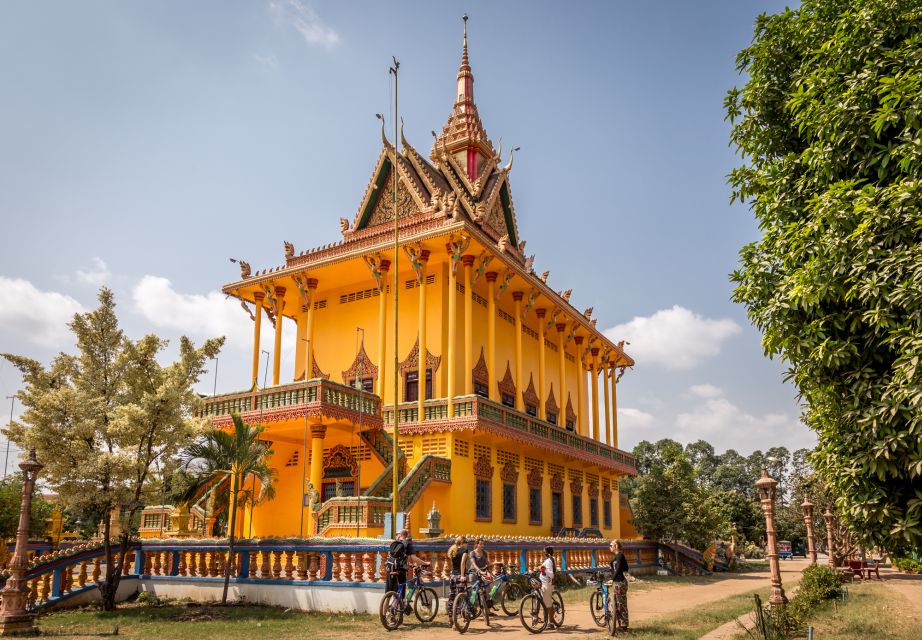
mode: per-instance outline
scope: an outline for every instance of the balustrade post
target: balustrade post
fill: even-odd
[[[309,580],[314,581],[318,579],[319,568],[320,562],[319,554],[315,552],[310,552],[309,555],[309,565],[308,563]]]
[[[101,557],[97,557],[93,559],[93,565],[92,580],[94,583],[98,583],[100,578],[101,570]]]
[[[286,579],[293,580],[295,577],[294,570],[293,557],[295,552],[292,550],[287,550],[283,553],[285,553],[286,561],[284,568],[284,575]]]
[[[297,580],[304,580],[308,579],[307,552],[305,551],[297,551]]]
[[[248,567],[247,578],[253,578],[257,575],[258,563],[258,553],[255,551],[248,551],[247,554]]]
[[[560,549],[560,567],[563,571],[567,570],[567,549]]]
[[[281,574],[282,569],[281,560],[281,551],[269,551],[270,558],[273,558],[272,571],[272,575],[273,579],[279,579]]]
[[[63,568],[58,568],[53,570],[53,574],[51,590],[51,598],[59,598],[62,592]]]
[[[212,550],[208,555],[208,562],[207,564],[208,576],[213,577],[217,577],[216,556],[216,551]]]
[[[134,550],[134,567],[135,573],[140,574],[138,575],[145,573],[144,560],[144,550],[139,547]]]
[[[39,593],[40,598],[40,602],[46,602],[49,598],[51,590],[51,575],[47,573],[42,576],[41,587]]]
[[[78,576],[78,586],[82,588],[85,586],[87,578],[87,564],[88,564],[86,560],[81,560],[80,564]]]
[[[365,582],[373,582],[372,578],[373,570],[372,565],[371,558],[367,552],[362,555],[362,566],[363,570],[362,581]]]
[[[180,559],[180,565],[182,568],[182,575],[187,576],[195,576],[195,572],[197,568],[195,565],[195,551],[179,551]],[[185,558],[189,558],[189,562],[187,565]]]
[[[161,553],[158,549],[154,551],[153,568],[153,575],[162,575],[161,572],[162,565],[161,564]]]
[[[333,551],[323,552],[323,580],[328,581],[333,580],[334,564]]]

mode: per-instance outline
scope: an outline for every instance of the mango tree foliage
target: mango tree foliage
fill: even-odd
[[[759,222],[761,238],[741,249],[741,266],[733,275],[735,300],[744,304],[753,323],[762,331],[765,354],[782,358],[804,401],[804,421],[818,433],[818,448],[812,458],[815,469],[837,499],[838,509],[859,535],[888,546],[922,546],[922,249],[922,3],[918,0],[805,0],[798,9],[758,18],[753,43],[738,55],[738,70],[750,77],[744,87],[730,90],[725,103],[733,127],[731,139],[744,156],[744,163],[729,175],[734,198],[749,203]]]
[[[103,538],[107,554],[105,582],[100,586],[105,609],[113,608],[119,577],[136,524],[136,517],[145,502],[159,502],[160,487],[155,469],[175,466],[179,450],[203,430],[202,422],[192,416],[199,399],[192,388],[204,372],[207,359],[217,356],[224,338],[208,340],[198,349],[186,337],[180,339],[178,360],[164,367],[158,360],[168,342],[150,334],[134,342],[119,329],[113,293],[104,287],[98,295],[99,307],[94,311],[76,315],[69,326],[76,338],[77,354],[59,354],[47,367],[28,357],[4,354],[5,358],[17,367],[23,375],[24,388],[16,395],[26,410],[9,430],[10,439],[24,449],[35,449],[42,465],[41,480],[59,494],[61,502],[74,512],[123,513],[124,526],[118,540],[123,551],[113,558],[110,517],[103,518]]]

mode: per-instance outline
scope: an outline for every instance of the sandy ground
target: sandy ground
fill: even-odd
[[[909,601],[909,610],[905,612],[909,618],[918,624],[922,626],[922,575],[909,575],[900,573],[893,571],[887,571],[881,570],[881,578],[884,580],[887,587],[903,595]]]
[[[628,597],[631,627],[638,627],[648,620],[706,604],[731,596],[770,586],[770,575],[765,571],[751,573],[721,574],[715,579],[707,579],[698,584],[658,584],[647,590],[629,589]],[[594,623],[589,612],[588,601],[567,605],[565,624],[558,630],[548,630],[543,634],[579,636],[602,632]],[[515,640],[535,637],[527,632],[521,625],[517,617],[511,619],[501,615],[491,618],[491,628],[487,629],[481,618],[472,622],[466,634],[476,636],[488,633],[504,639]],[[400,637],[425,638],[458,637],[457,631],[449,628],[444,609],[440,604],[440,612],[435,624],[424,626],[405,623],[395,635]],[[794,584],[799,578],[799,574],[807,565],[806,560],[789,560],[781,563],[783,583]]]

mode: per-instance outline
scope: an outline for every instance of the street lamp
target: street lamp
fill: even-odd
[[[302,451],[302,476],[301,489],[299,493],[300,499],[300,515],[299,538],[303,538],[304,522],[304,511],[306,495],[305,489],[307,481],[306,479],[307,467],[308,415],[307,406],[308,400],[307,393],[310,376],[308,370],[312,371],[312,363],[309,337],[300,339],[306,343],[304,375],[305,389],[305,395],[304,400],[305,406],[305,410]]]
[[[834,569],[836,566],[834,550],[833,528],[834,524],[834,516],[829,507],[827,507],[823,515],[826,527],[827,535],[828,566]]]
[[[817,556],[814,539],[814,535],[813,512],[814,506],[809,500],[808,496],[805,495],[803,503],[801,505],[803,513],[803,517],[806,528],[808,547],[808,552],[811,565],[816,565],[817,561]]]
[[[777,481],[769,476],[767,468],[763,466],[761,470],[761,476],[755,484],[758,491],[766,522],[767,550],[771,573],[772,592],[768,602],[771,606],[788,604],[783,588],[778,560],[776,533],[774,526],[774,504],[776,493]]]
[[[0,593],[0,636],[15,635],[35,635],[34,619],[36,614],[27,612],[26,608],[30,591],[25,578],[28,565],[27,552],[32,495],[38,473],[43,467],[36,459],[35,450],[31,449],[27,460],[19,464],[23,477],[23,489],[18,530],[13,558],[9,566],[10,574],[3,589]]]

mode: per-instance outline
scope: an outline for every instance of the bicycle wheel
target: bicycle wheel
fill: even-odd
[[[398,628],[401,624],[403,620],[403,606],[396,592],[391,591],[386,593],[382,599],[379,609],[379,616],[382,624],[387,631],[392,631]]]
[[[437,614],[439,605],[439,599],[435,590],[428,587],[423,587],[415,594],[414,603],[414,614],[421,623],[427,623],[432,621]]]
[[[549,623],[553,625],[555,628],[559,628],[563,625],[565,614],[565,609],[561,594],[557,591],[554,591],[552,595],[553,603],[553,611],[550,612],[549,619]]]
[[[607,629],[610,636],[615,636],[617,625],[616,623],[617,619],[615,613],[615,607],[617,606],[613,598],[613,594],[609,593],[609,598],[611,602],[610,606],[606,606],[606,619]]]
[[[469,594],[464,591],[457,594],[453,602],[452,620],[452,624],[457,631],[462,634],[466,632],[470,624],[472,617],[471,607],[469,601]]]
[[[601,591],[597,590],[591,595],[589,605],[591,614],[594,621],[597,626],[602,627],[606,625],[606,603],[604,603]]]
[[[481,603],[481,607],[485,624],[488,628],[490,625],[490,607],[488,601],[488,597],[485,589],[480,591],[479,596]]]
[[[548,624],[548,620],[547,609],[538,595],[532,593],[525,596],[521,601],[519,609],[519,615],[522,626],[528,631],[533,634],[537,634],[543,632]]]
[[[504,612],[508,616],[515,616],[518,610],[518,601],[524,596],[524,590],[520,585],[514,582],[508,582],[501,596],[501,606]]]

